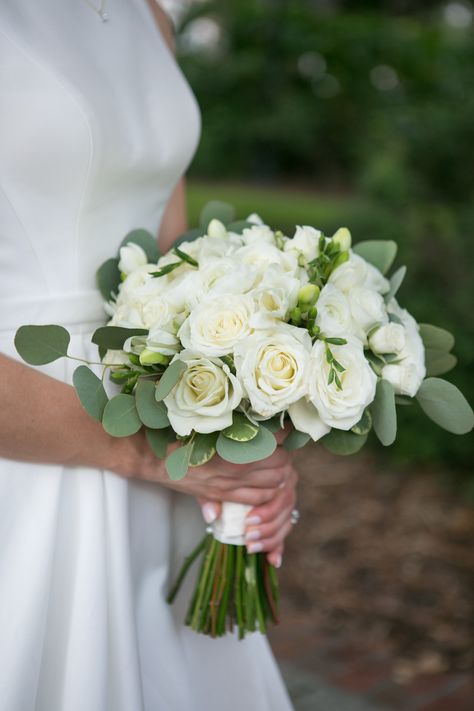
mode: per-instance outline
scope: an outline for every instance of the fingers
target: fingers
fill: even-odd
[[[270,564],[277,568],[281,567],[284,548],[284,544],[282,543],[277,546],[274,550],[267,554],[267,559]]]
[[[290,432],[293,428],[291,421],[287,421],[284,428],[276,432],[275,435],[278,445],[282,445],[284,441]]]
[[[275,550],[278,546],[282,544],[285,538],[292,529],[292,525],[289,516],[283,525],[279,527],[276,533],[268,538],[263,538],[258,541],[247,543],[247,549],[249,553],[254,553],[264,551],[269,552]]]
[[[274,518],[267,523],[263,523],[247,527],[245,535],[246,543],[250,543],[254,541],[267,540],[271,539],[275,536],[277,536],[280,529],[284,528],[288,520],[290,520],[292,508],[291,506],[282,509],[275,518]]]
[[[201,497],[197,497],[198,501],[201,506],[202,514],[204,519],[206,523],[210,524],[214,522],[221,514],[221,506],[220,502],[216,501],[210,501],[205,498]]]
[[[257,523],[266,523],[277,517],[282,510],[288,508],[292,509],[296,501],[296,492],[297,474],[295,470],[291,468],[286,484],[277,491],[272,499],[268,500],[261,505],[258,505],[248,513],[247,521]]]

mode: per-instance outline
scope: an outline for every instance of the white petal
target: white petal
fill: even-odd
[[[307,402],[305,398],[301,399],[288,407],[288,412],[293,423],[296,429],[302,432],[309,434],[314,441],[318,440],[330,431],[331,428],[322,421],[317,410],[312,404]]]

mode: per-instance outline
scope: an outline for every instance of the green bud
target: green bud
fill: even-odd
[[[223,238],[227,237],[227,231],[225,226],[219,219],[214,218],[210,222],[208,226],[207,233],[210,237],[217,238]]]
[[[348,251],[350,249],[352,242],[351,235],[350,231],[346,228],[339,228],[333,236],[332,238],[332,242],[337,245],[342,252]]]
[[[290,313],[290,318],[293,323],[297,325],[301,324],[302,316],[302,312],[300,308],[299,307],[295,307]]]
[[[308,283],[299,290],[298,297],[298,304],[302,306],[312,306],[316,303],[318,299],[320,294],[320,290],[318,286],[313,284]]]
[[[312,337],[315,337],[319,335],[320,333],[320,328],[314,323],[310,326],[309,332]]]
[[[347,261],[349,260],[349,252],[347,251],[343,251],[337,258],[334,263],[333,268],[334,269],[341,265]]]
[[[139,357],[136,354],[132,353],[128,353],[128,357],[131,363],[135,365],[139,365],[140,363]]]
[[[314,321],[316,319],[317,315],[317,309],[316,307],[312,307],[309,312],[309,318]]]
[[[127,278],[127,274],[125,272],[121,272],[120,275],[121,281],[123,281]]]
[[[140,355],[139,360],[142,365],[167,364],[169,361],[169,357],[157,352],[145,348]]]

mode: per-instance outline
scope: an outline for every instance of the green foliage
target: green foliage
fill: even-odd
[[[311,439],[310,435],[299,431],[294,428],[285,439],[283,445],[284,449],[288,451],[292,451],[300,448],[306,445]]]
[[[406,275],[407,270],[407,266],[402,266],[394,273],[390,279],[390,288],[386,295],[384,296],[386,303],[389,303],[392,298],[395,297]]]
[[[243,413],[234,410],[233,415],[233,421],[231,425],[223,430],[223,435],[232,440],[239,442],[244,442],[249,441],[256,437],[259,431],[259,426],[253,424]]]
[[[212,458],[216,452],[216,443],[218,432],[206,434],[198,433],[194,435],[191,454],[189,464],[189,466],[199,466],[204,464]]]
[[[277,445],[274,435],[266,427],[260,427],[257,434],[253,439],[241,442],[230,439],[222,433],[219,434],[216,446],[217,452],[224,460],[237,464],[244,464],[249,463],[263,459],[271,455],[274,451]]]
[[[102,424],[107,433],[115,437],[123,437],[135,434],[141,428],[142,424],[137,411],[135,403],[135,397],[127,394],[119,394],[108,401],[105,407],[103,415]]]
[[[182,479],[187,473],[192,452],[193,445],[191,441],[183,446],[176,448],[166,459],[165,466],[170,479],[176,481]]]
[[[155,398],[158,402],[164,399],[172,390],[179,380],[182,374],[186,369],[186,363],[181,360],[176,360],[170,364],[164,372],[155,390]]]
[[[474,425],[474,415],[472,409],[463,395],[452,383],[438,378],[427,378],[421,385],[416,397],[425,414],[441,427],[455,434],[465,434],[471,431]]]
[[[169,426],[169,421],[166,407],[163,402],[158,402],[155,397],[156,386],[154,381],[141,378],[138,381],[135,394],[137,411],[141,421],[147,427],[153,429],[161,429]]]
[[[367,440],[367,434],[359,435],[351,431],[345,431],[333,429],[320,440],[324,447],[335,454],[342,455],[349,455],[357,453],[363,446]]]
[[[133,328],[134,329],[112,326],[105,326],[97,328],[92,337],[92,342],[104,349],[121,350],[125,342],[129,337],[134,336],[147,335],[149,331],[145,329]]]
[[[397,245],[394,241],[376,240],[358,242],[353,247],[353,251],[360,256],[372,264],[384,274],[389,270],[394,260],[397,253]]]
[[[203,208],[200,217],[200,228],[204,231],[206,231],[212,219],[218,219],[224,224],[231,223],[235,217],[235,210],[233,205],[215,200],[210,200]]]
[[[159,253],[157,239],[147,230],[140,228],[139,229],[135,229],[128,233],[121,243],[121,247],[126,245],[131,242],[141,247],[144,251],[150,263],[156,263],[160,257]]]
[[[371,407],[371,411],[374,431],[383,446],[390,446],[395,440],[397,432],[397,420],[395,402],[395,395],[392,384],[384,380],[378,380],[376,390],[376,395]]]
[[[103,413],[108,401],[108,398],[101,380],[92,371],[88,366],[82,365],[74,370],[73,379],[73,384],[75,388],[82,405],[89,415],[100,422],[102,421]]]
[[[174,440],[174,434],[170,427],[167,429],[162,429],[158,430],[146,429],[146,438],[155,456],[160,459],[164,459],[166,455],[168,443]]]
[[[113,295],[117,293],[120,282],[120,273],[118,268],[119,260],[116,258],[112,258],[105,261],[98,269],[96,275],[96,279],[98,287],[104,300],[109,301]]]
[[[70,335],[66,329],[60,326],[54,325],[26,325],[20,327],[16,332],[14,341],[16,350],[24,361],[32,365],[42,365],[47,364],[67,355],[68,348],[70,341]]]

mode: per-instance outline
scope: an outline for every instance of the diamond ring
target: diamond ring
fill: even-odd
[[[300,514],[298,510],[297,509],[293,509],[291,513],[291,518],[290,518],[292,526],[293,525],[294,525],[298,522],[300,518]]]

